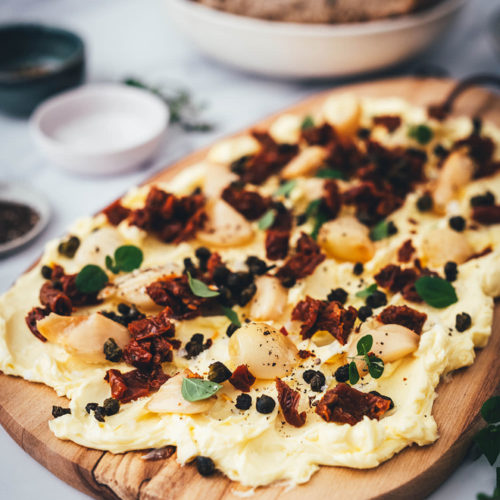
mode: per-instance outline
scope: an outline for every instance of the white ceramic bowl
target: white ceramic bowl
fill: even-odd
[[[45,155],[57,166],[76,172],[97,175],[108,175],[132,169],[150,158],[157,149],[167,128],[169,120],[169,110],[165,103],[158,97],[148,91],[120,84],[89,84],[61,94],[46,101],[36,109],[30,120],[35,140]]]
[[[445,0],[430,9],[414,14],[390,19],[359,23],[334,25],[287,23],[262,20],[230,14],[206,7],[190,0],[166,0],[170,14],[184,33],[204,52],[215,59],[241,69],[266,76],[304,79],[348,76],[378,70],[401,62],[423,50],[445,32],[457,15],[466,0]]]

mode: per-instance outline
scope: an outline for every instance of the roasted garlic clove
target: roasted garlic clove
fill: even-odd
[[[311,146],[304,149],[285,166],[281,173],[282,177],[286,179],[290,179],[302,176],[312,175],[321,165],[323,165],[327,154],[325,149],[320,146]]]
[[[255,294],[250,304],[250,317],[258,321],[274,320],[280,317],[283,313],[287,303],[288,295],[287,290],[282,286],[277,278],[270,276],[260,276],[255,281],[257,289]]]
[[[433,193],[434,207],[438,213],[444,213],[446,209],[446,205],[459,194],[460,189],[470,182],[473,177],[475,168],[474,162],[471,159],[463,150],[459,150],[450,154],[446,159],[441,169],[437,183]]]
[[[344,137],[352,137],[358,129],[361,116],[361,107],[359,99],[353,94],[345,93],[338,95],[333,95],[326,100],[322,110],[324,119],[328,124],[332,125],[339,134]]]
[[[396,324],[386,324],[373,329],[366,330],[355,336],[351,337],[350,343],[348,349],[348,357],[355,357],[357,354],[357,344],[360,339],[367,335],[371,335],[373,339],[373,344],[370,351],[377,357],[381,359],[386,363],[394,362],[407,356],[417,350],[420,340],[420,336],[411,330],[403,326]],[[365,361],[361,359],[355,360],[359,373],[364,375],[368,371]]]
[[[37,322],[37,327],[41,334],[50,341],[61,345],[71,354],[89,363],[100,363],[106,361],[103,349],[104,344],[109,338],[113,339],[120,348],[124,348],[130,339],[129,333],[127,328],[99,313],[95,313],[84,316],[62,316],[52,313],[45,318]]]
[[[167,380],[152,397],[145,407],[150,411],[157,413],[167,413],[186,414],[190,415],[203,413],[208,411],[214,405],[216,401],[214,397],[204,400],[191,402],[184,399],[182,395],[182,382],[185,377],[190,375],[186,372],[182,372]]]
[[[423,238],[420,251],[423,256],[431,267],[440,267],[449,261],[455,262],[456,264],[460,264],[466,261],[474,252],[465,235],[447,227],[445,228],[437,228],[430,231]]]
[[[81,267],[88,264],[92,264],[104,266],[105,258],[108,254],[112,256],[117,248],[125,243],[124,240],[115,228],[109,227],[102,227],[92,232],[86,237],[81,239],[81,243],[75,255],[75,262]]]
[[[298,361],[296,346],[289,338],[276,329],[264,323],[248,323],[239,328],[230,338],[228,346],[229,353],[233,367],[246,364],[249,370],[255,377],[263,379],[272,379],[285,376],[291,372]]]
[[[217,247],[229,247],[245,245],[251,241],[254,235],[254,232],[250,223],[238,212],[227,203],[221,199],[209,201],[206,208],[208,219],[205,229],[197,233],[198,240],[204,244]]]
[[[113,297],[118,301],[127,303],[135,306],[144,311],[151,310],[157,310],[158,306],[154,303],[146,292],[146,287],[153,282],[165,276],[173,274],[179,274],[183,271],[180,266],[173,264],[143,270],[138,270],[123,275],[116,278],[114,282],[105,287],[99,294],[99,299],[109,299]]]
[[[219,164],[207,164],[206,174],[204,178],[203,191],[207,198],[219,198],[225,187],[226,187],[234,181],[238,179],[238,177],[235,173],[231,172],[228,166]]]
[[[318,242],[328,255],[337,259],[355,262],[365,262],[369,260],[373,257],[375,251],[375,247],[369,236],[369,229],[358,221],[355,217],[349,216],[343,216],[334,220],[326,222],[320,229],[318,237]]]

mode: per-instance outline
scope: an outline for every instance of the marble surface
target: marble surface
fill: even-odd
[[[209,104],[204,116],[216,124],[214,132],[188,134],[174,127],[169,130],[164,144],[156,159],[135,172],[119,176],[99,178],[71,175],[53,167],[39,154],[30,135],[27,121],[0,116],[0,181],[17,181],[42,192],[49,198],[53,211],[53,217],[47,229],[34,243],[15,254],[0,260],[0,292],[5,291],[15,279],[39,254],[41,245],[49,239],[62,234],[69,223],[77,217],[96,211],[121,194],[129,187],[142,181],[156,171],[195,149],[211,142],[216,138],[235,131],[312,93],[353,79],[341,82],[301,83],[268,80],[233,71],[206,59],[181,37],[169,19],[163,0],[0,0],[0,23],[22,20],[39,21],[73,29],[84,37],[87,49],[87,79],[92,82],[118,81],[129,75],[138,75],[152,82],[168,82],[172,85],[191,89],[196,98]],[[424,67],[435,66],[445,69],[451,76],[458,77],[500,68],[489,39],[488,26],[493,12],[500,7],[499,0],[471,0],[450,34],[419,58],[381,75],[412,74]],[[4,430],[0,427],[0,498],[21,500],[59,498],[82,499],[87,497],[68,486],[44,469],[11,440]],[[475,461],[468,457],[459,469],[431,496],[432,500],[457,499],[471,499],[480,491],[491,493],[494,487],[494,471],[483,458]]]

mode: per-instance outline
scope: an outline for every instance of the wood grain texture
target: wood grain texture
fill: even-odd
[[[131,452],[119,455],[88,449],[67,441],[57,440],[47,426],[52,404],[61,404],[62,398],[58,398],[51,388],[1,374],[0,379],[0,422],[22,448],[53,473],[76,488],[96,498],[157,500],[164,499],[189,500],[195,498],[210,500],[237,500],[234,490],[245,490],[220,474],[210,478],[201,478],[193,466],[179,467],[174,456],[166,460],[147,462],[141,459],[142,452]],[[455,373],[451,382],[442,382],[438,388],[438,396],[433,410],[441,437],[435,444],[424,447],[412,446],[378,468],[362,471],[336,467],[322,467],[309,483],[287,491],[283,486],[275,485],[258,489],[252,498],[256,500],[300,500],[314,496],[315,499],[402,499],[423,498],[439,486],[461,461],[470,443],[471,437],[482,424],[478,413],[482,402],[496,392],[500,379],[500,365],[497,361],[497,354],[500,350],[500,306],[496,306],[492,338],[486,348],[477,352],[477,359],[473,366]],[[447,80],[404,78],[379,81],[350,86],[349,90],[361,95],[377,97],[400,96],[416,104],[425,105],[441,101],[454,83]],[[471,116],[479,115],[500,125],[500,98],[483,90],[473,88],[458,100],[455,113]],[[150,180],[168,181],[176,172],[203,158],[208,147],[190,155]],[[317,95],[292,107],[289,111],[307,114],[322,102],[324,95]],[[266,127],[277,115],[273,115],[256,125]]]

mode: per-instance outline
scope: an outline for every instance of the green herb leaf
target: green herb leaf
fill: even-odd
[[[83,267],[76,277],[75,284],[77,288],[80,292],[89,294],[97,292],[104,288],[104,287],[108,281],[108,277],[105,271],[99,266],[90,264]]]
[[[125,245],[118,247],[115,251],[114,256],[116,265],[119,269],[126,272],[130,272],[140,267],[142,263],[143,259],[143,254],[142,250],[138,247],[133,245]]]
[[[170,112],[170,122],[179,124],[185,131],[204,132],[209,131],[213,129],[213,124],[206,122],[200,121],[198,117],[205,106],[194,101],[190,93],[184,89],[169,89],[162,87],[154,87],[143,82],[137,78],[128,78],[123,81],[124,84],[146,90],[154,94],[164,101],[168,105]]]
[[[311,237],[315,240],[317,240],[318,234],[320,229],[324,223],[328,221],[328,217],[326,213],[320,209],[316,217],[314,224],[313,229],[311,233]]]
[[[357,351],[358,355],[364,356],[365,355],[370,351],[373,345],[373,339],[372,335],[364,335],[357,343]]]
[[[500,396],[494,396],[486,401],[483,405],[481,409],[481,414],[484,420],[489,424],[496,423],[500,422]]]
[[[283,184],[278,188],[274,194],[274,196],[278,196],[277,197],[281,196],[288,197],[291,192],[295,187],[297,185],[297,181],[295,180],[289,180]]]
[[[220,295],[218,291],[212,290],[203,282],[197,279],[193,278],[189,272],[187,272],[189,286],[193,294],[199,297],[207,298],[214,297]]]
[[[474,437],[476,443],[491,465],[493,465],[498,457],[500,453],[500,428],[496,426],[490,425],[477,433]]]
[[[225,315],[231,322],[232,323],[239,328],[240,326],[241,328],[241,323],[236,312],[234,312],[231,308],[223,306],[221,306]]]
[[[426,125],[419,125],[411,126],[408,131],[408,136],[416,140],[420,144],[424,145],[429,143],[433,139],[434,134],[432,129]]]
[[[369,286],[366,289],[356,292],[355,296],[363,299],[368,297],[374,293],[377,289],[377,284],[373,284]]]
[[[367,361],[368,369],[371,376],[375,379],[377,379],[381,377],[384,371],[384,364],[383,360],[377,357],[373,356],[367,356],[368,360]]]
[[[436,308],[444,308],[458,301],[455,289],[451,283],[441,278],[433,276],[422,276],[415,283],[416,290],[419,296],[428,304]]]
[[[314,127],[315,125],[314,121],[311,115],[306,115],[308,116],[305,116],[301,124],[301,130],[306,130],[306,129]]]
[[[309,203],[306,209],[305,214],[308,218],[311,217],[315,216],[318,212],[321,203],[321,199],[316,199],[318,200],[314,200]]]
[[[258,228],[262,230],[266,230],[272,226],[274,222],[276,214],[276,213],[274,209],[270,209],[259,219],[258,224]]]
[[[118,274],[120,270],[119,269],[114,263],[112,257],[108,255],[105,258],[105,264],[106,268],[115,274]]]
[[[349,363],[349,381],[351,385],[355,384],[359,381],[360,377],[357,368],[356,363],[353,361]]]
[[[389,222],[385,220],[382,220],[373,227],[370,232],[370,239],[373,241],[378,241],[387,238],[389,235]]]
[[[332,168],[322,168],[317,171],[315,177],[319,178],[328,179],[345,179],[344,175],[340,170]]]
[[[202,379],[194,378],[183,378],[181,390],[182,395],[185,400],[192,402],[203,400],[211,397],[222,388],[222,385],[217,383]]]

